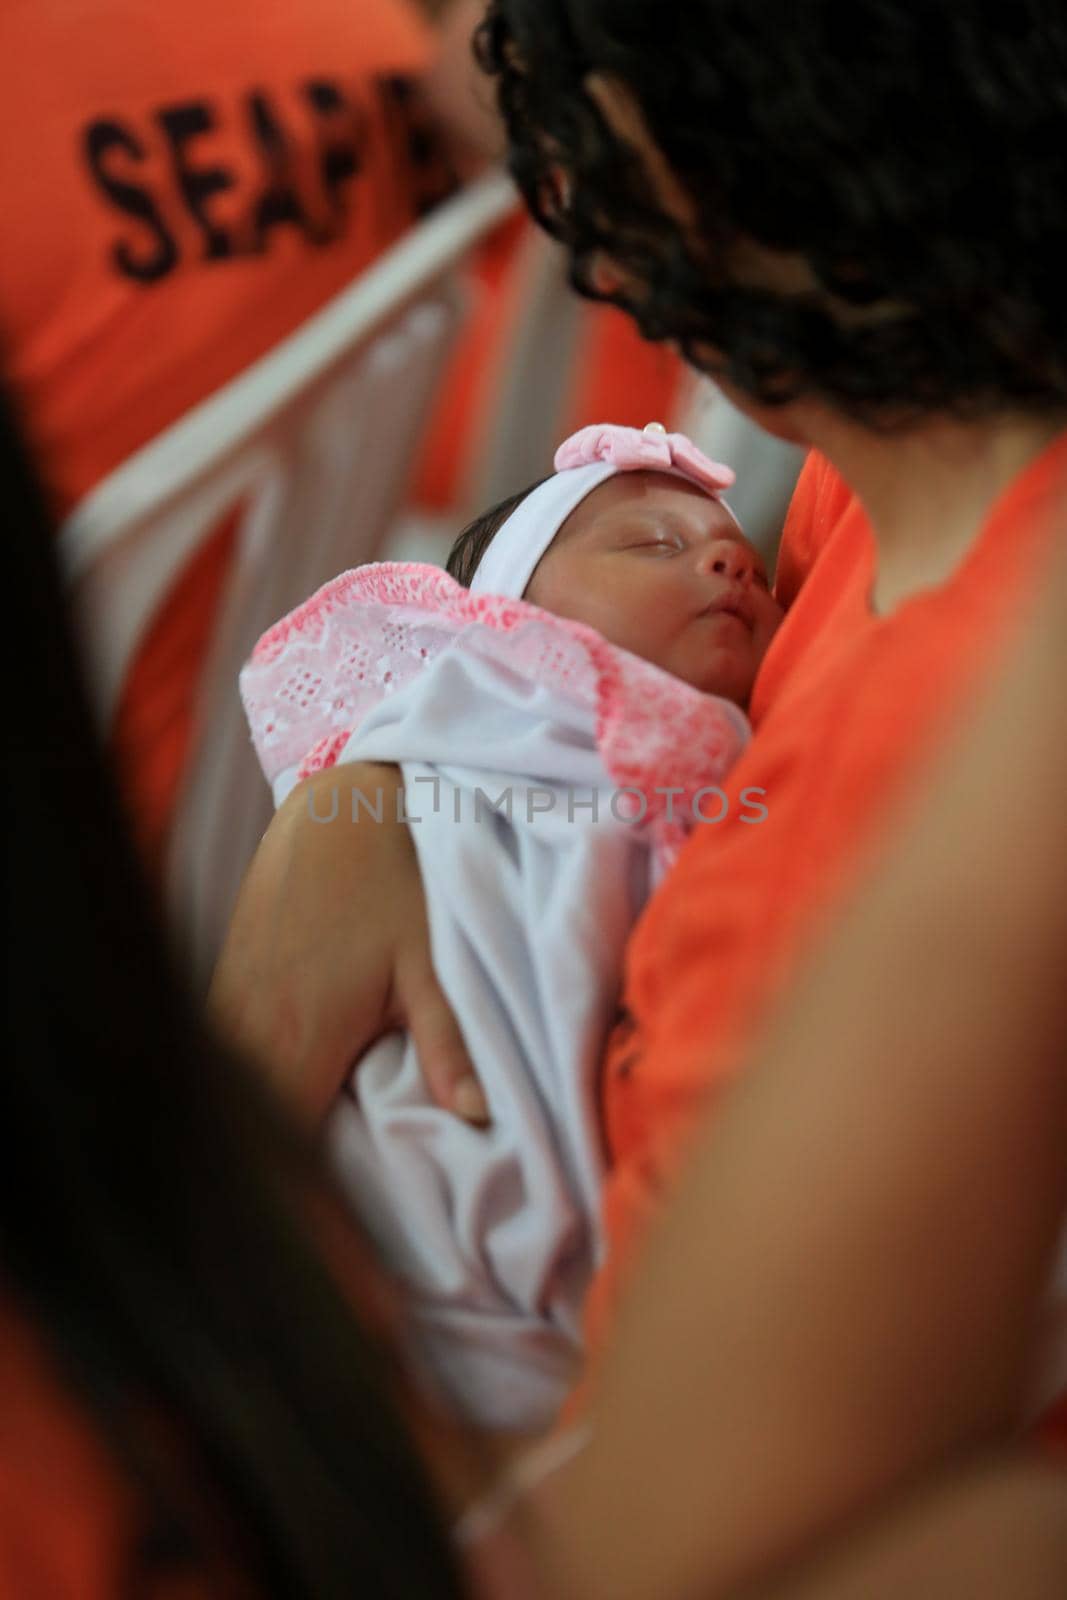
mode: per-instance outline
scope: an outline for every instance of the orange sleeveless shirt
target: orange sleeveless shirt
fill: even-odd
[[[875,542],[862,508],[825,459],[809,457],[790,509],[779,564],[777,591],[791,608],[761,668],[750,712],[757,736],[723,786],[732,804],[721,824],[698,827],[631,935],[621,1017],[607,1051],[601,1090],[611,1161],[605,1195],[608,1259],[591,1293],[588,1324],[594,1345],[602,1336],[637,1242],[676,1169],[688,1139],[718,1089],[743,1060],[772,996],[787,982],[854,877],[873,856],[896,809],[980,688],[1049,565],[1067,505],[1067,438],[1064,433],[1021,474],[995,505],[976,544],[947,584],[913,597],[884,619],[871,614],[868,599],[875,572]],[[763,821],[738,802],[742,790],[762,789]]]

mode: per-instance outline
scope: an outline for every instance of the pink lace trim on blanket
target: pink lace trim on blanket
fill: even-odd
[[[672,810],[684,816],[687,798],[725,775],[747,740],[747,721],[734,706],[697,691],[654,666],[609,643],[587,626],[554,616],[526,602],[470,593],[439,568],[415,563],[379,563],[345,572],[264,633],[241,674],[241,691],[255,746],[268,781],[298,765],[300,778],[333,765],[354,730],[383,698],[408,683],[461,637],[489,652],[511,671],[592,711],[601,758],[617,786],[645,795],[650,820]],[[672,804],[655,790],[667,786],[683,791]]]

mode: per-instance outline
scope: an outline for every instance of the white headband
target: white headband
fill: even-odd
[[[521,599],[538,564],[569,516],[594,489],[611,477],[629,470],[653,470],[694,483],[715,499],[734,481],[731,469],[710,461],[684,434],[667,434],[661,424],[648,424],[644,431],[612,425],[597,425],[583,429],[562,444],[555,457],[556,472],[528,494],[494,534],[471,579],[470,591]]]
[[[496,532],[483,555],[470,583],[471,593],[490,593],[516,599],[522,598],[537,565],[568,517],[597,486],[618,473],[619,468],[610,462],[598,462],[554,474],[529,493]]]

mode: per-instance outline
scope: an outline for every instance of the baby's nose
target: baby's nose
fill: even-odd
[[[754,554],[736,540],[724,538],[710,540],[702,552],[701,565],[704,571],[722,576],[736,582],[745,583],[751,581],[755,571],[756,562]]]

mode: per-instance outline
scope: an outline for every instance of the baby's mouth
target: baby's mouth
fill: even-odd
[[[750,630],[754,627],[754,618],[750,601],[744,590],[737,589],[728,592],[716,598],[699,613],[700,616],[729,615],[735,617]]]

